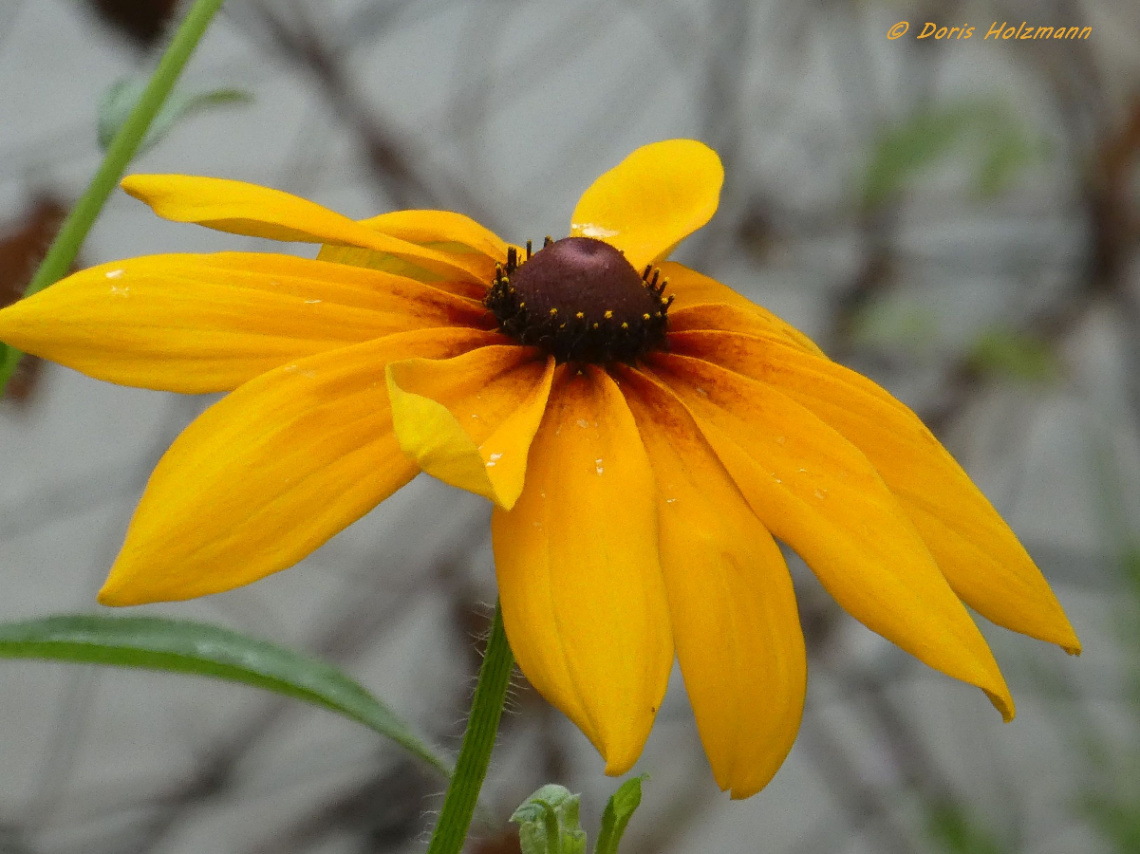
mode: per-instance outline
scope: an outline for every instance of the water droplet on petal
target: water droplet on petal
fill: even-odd
[[[608,229],[600,225],[593,223],[572,223],[572,232],[582,236],[602,240],[620,233],[617,231]]]

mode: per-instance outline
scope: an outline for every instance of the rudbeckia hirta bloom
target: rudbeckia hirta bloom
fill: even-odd
[[[981,688],[1008,721],[1014,701],[966,605],[1000,625],[1077,652],[1080,643],[1031,558],[975,485],[913,413],[877,385],[830,360],[806,336],[729,288],[666,258],[680,241],[709,221],[717,206],[724,171],[715,153],[696,141],[674,140],[640,148],[589,187],[572,213],[569,236],[538,247],[510,245],[469,218],[444,211],[401,211],[358,222],[286,193],[228,180],[168,175],[130,177],[123,187],[166,218],[256,237],[324,244],[316,260],[273,254],[160,255],[120,261],[83,271],[0,313],[0,340],[103,380],[185,393],[229,392],[181,433],[151,477],[99,600],[109,606],[182,599],[229,590],[291,566],[422,471],[493,501],[492,540],[506,633],[524,676],[589,737],[614,775],[628,771],[641,753],[677,657],[715,779],[736,798],[765,786],[785,758],[799,726],[806,682],[804,642],[780,539],[802,557],[841,606],[865,625],[939,671]]]

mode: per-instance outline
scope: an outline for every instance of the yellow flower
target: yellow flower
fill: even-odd
[[[1038,568],[981,493],[912,412],[863,376],[832,362],[804,335],[719,283],[665,258],[682,239],[709,221],[717,206],[724,171],[715,153],[696,141],[674,140],[640,148],[587,189],[573,213],[569,237],[532,252],[512,246],[465,216],[441,211],[401,211],[358,222],[282,192],[227,180],[174,176],[133,176],[123,186],[164,217],[240,234],[324,244],[317,261],[272,254],[161,255],[126,260],[85,270],[0,313],[0,339],[27,351],[116,383],[189,393],[230,391],[189,426],[158,463],[99,600],[111,606],[190,598],[230,589],[291,566],[422,471],[493,501],[493,544],[506,632],[521,669],[536,688],[583,729],[615,775],[627,771],[640,755],[677,656],[716,781],[736,798],[758,792],[781,765],[799,728],[806,679],[805,650],[790,578],[774,536],[798,551],[841,605],[865,625],[941,672],[981,688],[1008,720],[1014,705],[991,652],[963,603],[1002,626],[1078,652],[1079,642]]]

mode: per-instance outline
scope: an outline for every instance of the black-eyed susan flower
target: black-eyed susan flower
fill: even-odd
[[[643,748],[677,656],[716,781],[738,798],[760,790],[783,762],[799,727],[806,680],[805,652],[791,583],[776,537],[800,554],[839,603],[865,625],[943,673],[982,688],[1007,720],[1014,706],[1000,671],[965,605],[1007,628],[1078,651],[1079,641],[1034,563],[979,490],[911,411],[869,380],[831,361],[804,335],[719,283],[665,258],[681,240],[710,220],[724,176],[716,154],[696,141],[675,140],[641,148],[587,189],[571,217],[570,236],[535,250],[512,246],[465,216],[441,211],[401,211],[358,222],[285,193],[233,181],[179,176],[134,176],[123,185],[164,217],[245,235],[325,244],[316,261],[275,254],[160,255],[120,261],[83,271],[0,313],[0,339],[109,382],[182,392],[230,392],[192,423],[159,461],[99,599],[110,606],[189,598],[227,590],[291,566],[422,471],[493,501],[492,535],[506,634],[526,678],[590,737],[613,775],[630,769]]]

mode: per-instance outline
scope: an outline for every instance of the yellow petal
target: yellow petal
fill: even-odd
[[[865,457],[849,442],[807,410],[769,386],[700,360],[671,354],[654,355],[650,362],[687,406],[762,523],[799,553],[842,607],[870,628],[936,669],[983,689],[1007,720],[1012,718],[1014,706],[1003,678],[981,633],[942,575],[915,528]]]
[[[703,744],[719,786],[737,798],[748,797],[767,785],[790,751],[800,724],[806,685],[806,656],[791,579],[779,548],[751,510],[681,402],[636,371],[623,368],[620,381],[650,458],[656,479],[661,556],[677,653]]]
[[[156,214],[169,220],[194,223],[226,232],[283,241],[310,242],[360,247],[394,255],[448,277],[483,281],[484,264],[478,263],[477,256],[451,255],[386,235],[315,203],[282,191],[227,179],[178,175],[131,175],[121,183],[125,191],[152,207]]]
[[[667,604],[659,566],[653,476],[633,419],[614,381],[598,368],[586,367],[580,372],[563,365],[557,369],[547,411],[532,445],[525,489],[512,511],[494,510],[492,533],[505,630],[521,669],[538,691],[578,725],[606,760],[606,774],[624,774],[640,755],[666,687],[673,656]]]
[[[545,409],[555,366],[553,358],[541,358],[533,349],[512,345],[485,347],[448,360],[417,359],[388,364],[387,379],[395,432],[404,452],[426,472],[454,486],[482,495],[504,509],[511,509],[522,492],[528,451]]]
[[[317,260],[343,265],[367,268],[426,283],[461,297],[481,302],[489,287],[485,282],[468,278],[458,279],[434,272],[400,257],[363,248],[323,244],[317,254]],[[486,281],[491,282],[490,274]]]
[[[774,314],[744,297],[721,283],[674,262],[661,265],[662,275],[669,279],[665,293],[676,297],[668,314],[670,331],[678,332],[699,329],[727,330],[751,334],[768,334],[780,337],[811,353],[822,356],[822,351],[810,338]]]
[[[416,467],[402,453],[392,430],[383,372],[387,362],[416,356],[444,358],[500,340],[493,333],[463,329],[438,329],[411,332],[316,355],[281,367],[247,383],[204,412],[179,437],[155,468],[128,530],[126,540],[98,599],[109,606],[198,597],[245,585],[296,563],[416,475]]]
[[[692,140],[677,139],[651,144],[635,150],[617,166],[599,177],[583,194],[572,215],[570,235],[601,239],[623,251],[633,266],[639,270],[647,264],[663,259],[682,240],[708,222],[716,210],[723,181],[723,168],[716,153],[702,143]]]
[[[323,246],[319,254],[319,259],[383,270],[423,281],[431,282],[461,295],[476,299],[482,299],[489,284],[493,279],[496,265],[505,263],[509,246],[492,232],[466,216],[448,211],[422,210],[408,210],[388,213],[359,222],[362,225],[397,238],[438,251],[469,256],[463,262],[478,265],[479,280],[448,281],[445,276],[431,271],[406,259],[366,249],[340,246]]]
[[[415,244],[432,246],[461,254],[477,253],[491,263],[490,272],[494,272],[494,263],[505,263],[509,245],[494,233],[469,217],[455,212],[435,210],[402,210],[387,213],[362,221],[361,225]]]
[[[954,591],[971,607],[998,624],[1078,653],[1081,646],[1058,601],[1023,546],[969,477],[912,411],[866,377],[832,362],[807,355],[770,338],[711,332],[687,332],[670,338],[674,351],[705,358],[773,386],[817,415],[861,450],[875,467],[919,531]]]
[[[286,256],[228,253],[216,255],[161,255],[124,260],[84,270],[0,312],[0,339],[25,351],[71,367],[98,378],[126,385],[190,393],[230,390],[253,377],[294,359],[411,329],[455,325],[485,325],[482,306],[417,282],[380,273]]]

